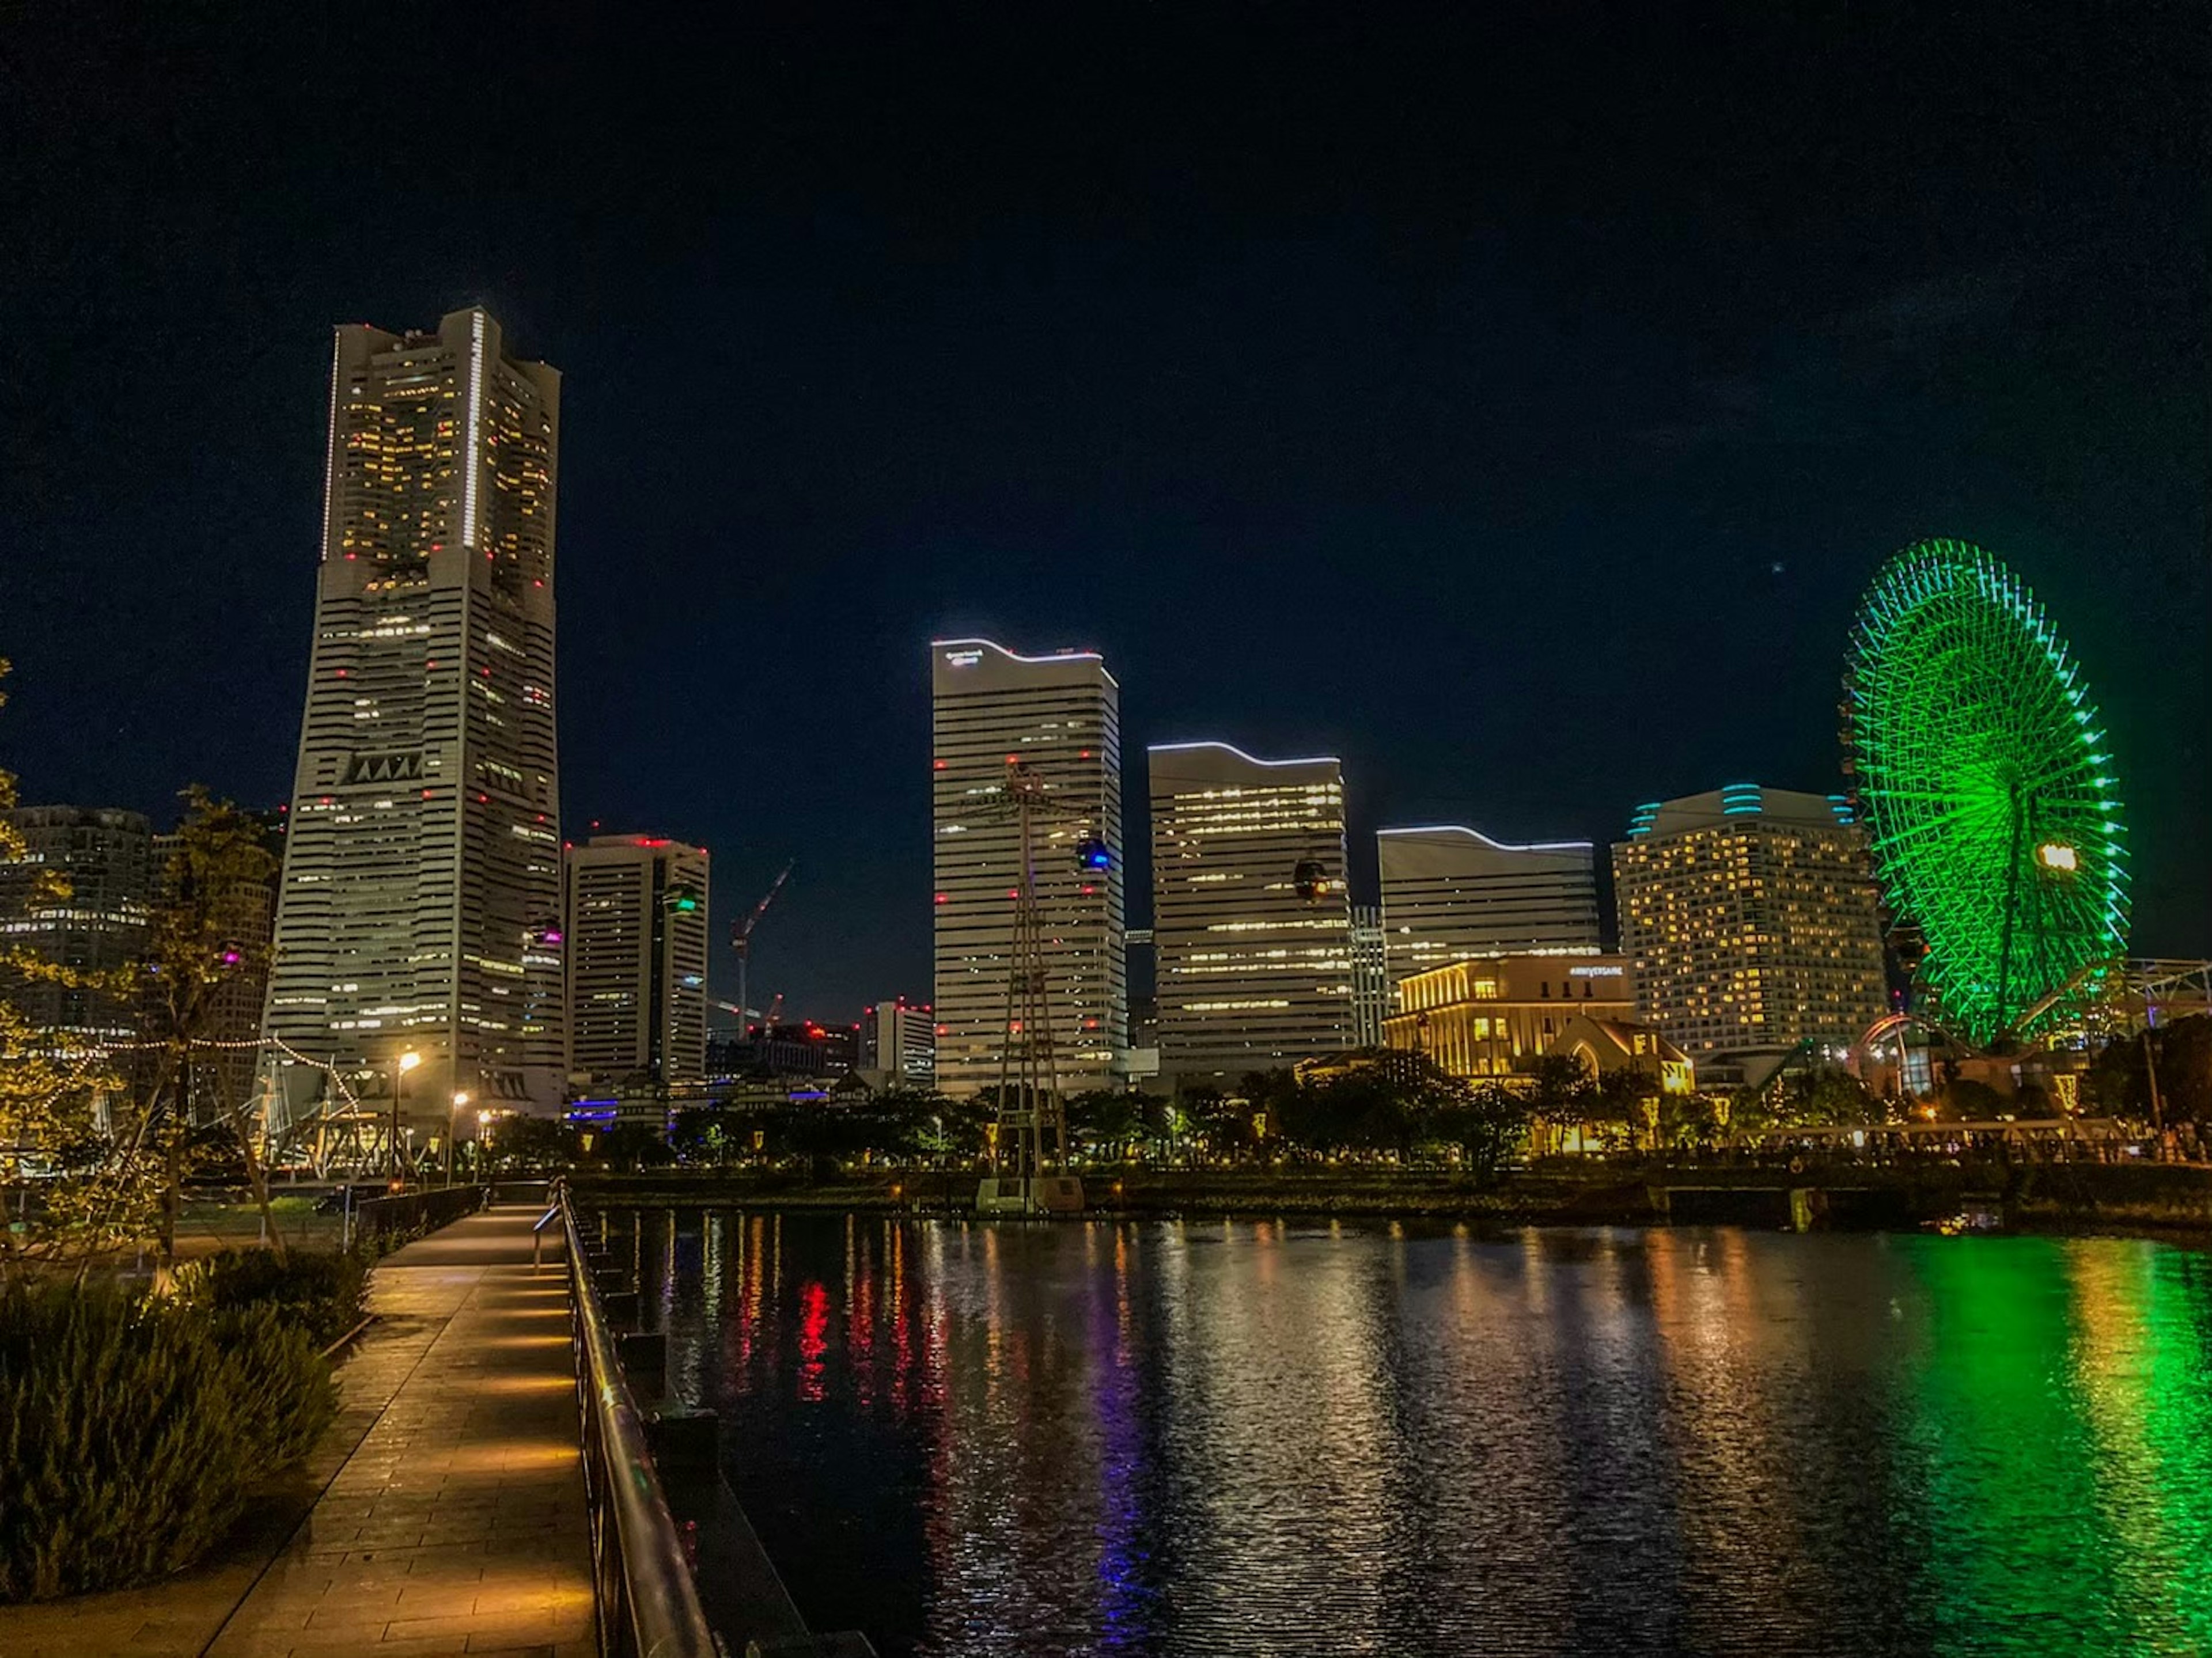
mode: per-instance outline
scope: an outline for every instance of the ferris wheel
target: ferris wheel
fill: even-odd
[[[2068,1015],[2066,994],[2093,994],[2106,963],[2116,968],[2127,944],[2129,881],[2123,811],[2106,737],[2075,661],[2025,584],[1993,556],[1964,541],[1920,541],[1893,556],[1865,593],[1851,634],[1844,695],[1846,762],[1887,903],[1898,924],[1917,929],[1926,946],[1918,970],[1947,1027],[1976,1045],[2043,1028]]]

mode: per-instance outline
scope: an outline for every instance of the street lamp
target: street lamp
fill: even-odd
[[[459,1113],[470,1103],[471,1096],[466,1090],[456,1090],[452,1096],[452,1108],[450,1111],[446,1150],[446,1186],[453,1185],[454,1158],[454,1142],[458,1136]]]
[[[399,1054],[395,1060],[393,1096],[391,1127],[391,1147],[392,1170],[395,1178],[404,1180],[405,1173],[404,1159],[401,1142],[401,1127],[405,1075],[422,1063],[419,1054],[410,1050]]]

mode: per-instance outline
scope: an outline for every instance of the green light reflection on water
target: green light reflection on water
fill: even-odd
[[[1927,1339],[1921,1354],[1909,1435],[1923,1470],[1923,1585],[1940,1651],[1949,1653],[2194,1654],[2212,1651],[2212,1381],[2208,1373],[2208,1337],[2212,1337],[2212,1281],[2204,1255],[2156,1243],[2108,1239],[1918,1240],[1906,1249],[1926,1299]]]

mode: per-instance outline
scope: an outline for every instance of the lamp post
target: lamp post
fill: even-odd
[[[445,1184],[449,1187],[453,1182],[455,1143],[458,1134],[458,1126],[460,1112],[470,1103],[471,1096],[466,1090],[456,1090],[452,1097],[446,1148]]]
[[[398,1054],[394,1064],[394,1084],[390,1134],[392,1168],[395,1179],[404,1181],[405,1173],[404,1159],[401,1140],[404,1080],[406,1073],[421,1065],[421,1055],[410,1050]]]

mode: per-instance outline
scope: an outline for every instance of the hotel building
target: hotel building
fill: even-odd
[[[1882,936],[1866,838],[1841,799],[1735,784],[1717,791],[1638,807],[1626,838],[1612,849],[1623,951],[1635,961],[1640,1017],[1692,1056],[1783,1054],[1807,1037],[1850,1042],[1887,1011]]]
[[[1007,790],[1008,767],[1018,763],[1043,784],[1045,806],[1033,822],[1034,890],[1046,930],[1042,957],[1057,1078],[1063,1092],[1118,1086],[1126,1073],[1127,1044],[1118,685],[1097,653],[1073,652],[1023,657],[987,640],[948,640],[932,644],[935,1072],[938,1088],[958,1097],[998,1084],[1005,1043],[1019,862],[1019,828]],[[1104,868],[1081,867],[1078,852],[1092,840],[1103,845]]]
[[[1589,954],[1601,948],[1594,847],[1590,842],[1504,844],[1462,825],[1381,829],[1377,835],[1388,977],[1394,987],[1411,974],[1463,959],[1528,953]]]
[[[708,850],[660,837],[602,835],[566,851],[565,937],[560,943],[567,964],[569,1068],[600,1086],[662,1085],[698,1079],[706,1072],[710,869]]]
[[[1505,1078],[1527,1069],[1529,1061],[1547,1053],[1575,1017],[1620,1022],[1634,1018],[1636,1002],[1630,963],[1622,956],[1573,957],[1524,955],[1461,961],[1407,976],[1397,985],[1398,1007],[1384,1023],[1388,1047],[1424,1054],[1450,1075],[1464,1078]]]
[[[494,319],[476,307],[447,314],[431,333],[396,333],[356,325],[335,331],[313,646],[282,877],[264,1033],[264,1099],[278,1125],[311,1107],[330,1065],[377,1093],[407,1052],[418,1056],[404,1092],[432,1133],[441,1132],[453,1092],[465,1090],[485,1105],[551,1114],[562,1102],[565,1042],[559,917],[562,901],[555,714],[555,544],[560,378],[553,368],[508,356]]]
[[[1334,758],[1264,761],[1223,743],[1159,745],[1148,750],[1161,1075],[1177,1079],[1225,1079],[1343,1051],[1355,1040],[1352,915],[1346,877],[1344,786],[1340,763]]]

